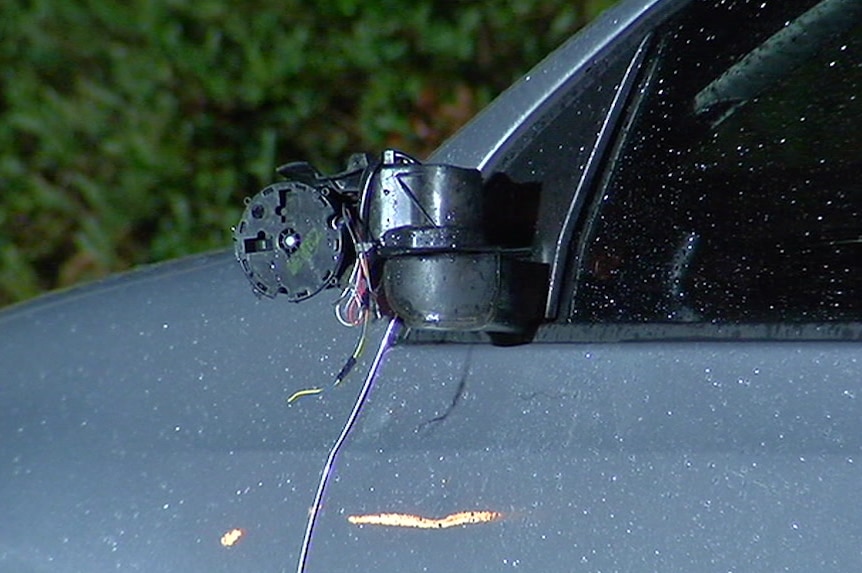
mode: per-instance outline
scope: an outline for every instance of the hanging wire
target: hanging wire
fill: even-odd
[[[368,325],[371,321],[371,313],[368,311],[364,311],[365,317],[361,324],[361,328],[359,337],[352,353],[336,376],[334,381],[332,387],[338,386],[349,374],[361,356],[365,348],[367,337]],[[324,391],[324,387],[313,387],[299,390],[290,395],[285,401],[290,404],[303,397],[320,394]]]
[[[371,285],[370,256],[372,245],[364,241],[359,224],[353,216],[351,210],[345,206],[342,213],[346,227],[356,249],[356,260],[347,284],[335,304],[335,315],[339,323],[347,327],[361,326],[360,334],[353,351],[336,376],[332,386],[336,387],[347,377],[363,353],[367,336],[368,326],[377,313],[376,297]],[[287,403],[291,404],[302,397],[320,394],[325,390],[321,386],[296,391],[287,398]]]
[[[312,535],[320,510],[324,494],[331,475],[335,459],[340,451],[356,421],[363,406],[369,395],[386,351],[392,346],[401,329],[401,321],[396,317],[390,321],[361,389],[340,433],[330,450],[321,472],[315,496],[310,510],[305,533],[301,547],[297,567],[297,573],[304,573],[308,557]]]
[[[357,326],[366,320],[365,311],[376,311],[376,298],[372,289],[370,263],[369,259],[372,245],[364,240],[360,226],[353,216],[351,210],[345,206],[343,213],[345,225],[356,250],[356,260],[346,287],[336,303],[335,310],[336,317],[343,326]]]

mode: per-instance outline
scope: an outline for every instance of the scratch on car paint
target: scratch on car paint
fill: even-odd
[[[398,513],[386,513],[355,515],[351,515],[347,517],[348,522],[357,525],[376,525],[392,527],[402,527],[426,529],[443,529],[452,527],[495,522],[502,520],[504,516],[501,512],[489,510],[476,510],[453,513],[441,518],[432,518],[412,514]]]
[[[237,528],[233,528],[221,536],[220,542],[223,547],[228,548],[233,547],[243,537],[245,533],[243,529]]]
[[[425,430],[435,424],[442,422],[452,413],[461,400],[465,393],[467,379],[470,373],[471,361],[473,349],[471,346],[467,352],[457,388],[450,404],[447,408],[444,413],[424,422],[417,427],[415,431],[418,432]]]

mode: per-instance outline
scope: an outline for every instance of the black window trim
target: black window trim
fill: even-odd
[[[621,118],[631,102],[633,89],[640,83],[641,72],[652,43],[653,33],[649,32],[640,42],[616,88],[614,95],[589,155],[585,166],[572,197],[562,226],[557,236],[551,266],[545,314],[547,320],[555,320],[559,313],[562,295],[568,283],[565,279],[568,267],[571,263],[571,246],[578,240],[575,231],[587,198],[591,194],[596,180],[606,169],[608,152],[614,142],[619,139],[618,134]]]

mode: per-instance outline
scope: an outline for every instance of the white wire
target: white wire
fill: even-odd
[[[339,435],[330,450],[321,472],[312,506],[309,515],[297,565],[297,573],[304,573],[306,566],[313,532],[320,509],[327,484],[331,474],[335,459],[351,431],[370,392],[386,351],[391,347],[401,328],[401,320],[395,316],[389,323],[373,360],[362,387]]]

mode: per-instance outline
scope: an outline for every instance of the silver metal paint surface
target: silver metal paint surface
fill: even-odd
[[[201,571],[279,571],[295,563],[318,473],[361,384],[361,374],[349,378],[336,390],[288,406],[284,399],[297,389],[330,382],[354,347],[356,331],[339,326],[332,315],[333,292],[297,305],[255,299],[230,252],[185,259],[26,304],[0,313],[0,516],[0,572]],[[246,533],[233,548],[222,547],[220,537],[235,527]],[[382,325],[375,325],[370,337],[379,339]],[[367,369],[368,354],[356,371]]]
[[[493,173],[506,148],[541,117],[543,113],[581,77],[590,73],[590,66],[600,55],[623,36],[639,37],[649,31],[659,19],[666,17],[688,0],[635,0],[621,3],[609,9],[589,26],[574,36],[513,85],[431,155],[427,160],[437,163],[446,163],[479,169],[486,175]]]
[[[857,343],[656,342],[652,343],[533,345],[511,348],[427,345],[394,349],[350,443],[346,448],[321,521],[322,536],[310,571],[350,570],[356,562],[371,570],[438,571],[613,571],[851,571],[862,567],[862,502],[854,493],[862,479],[862,425],[858,401],[862,396],[862,354]],[[350,524],[347,516],[392,512],[436,516],[471,510],[494,510],[504,516],[498,521],[437,531]]]
[[[393,348],[370,400],[333,469],[333,478],[309,552],[308,571],[751,571],[856,571],[862,566],[862,508],[856,494],[860,480],[862,354],[857,344],[818,342],[678,342],[549,344],[504,348],[476,345],[403,345]],[[339,389],[286,406],[284,399],[296,390],[328,382],[352,350],[356,332],[340,327],[331,315],[334,292],[295,305],[255,299],[230,253],[218,253],[158,266],[0,312],[0,573],[136,571],[238,572],[290,570],[295,563],[319,471],[353,404],[370,356]],[[638,0],[625,3],[559,50],[432,156],[432,160],[492,171],[505,150],[621,34],[642,34],[680,1]],[[352,525],[347,516],[393,511],[435,517],[482,508],[500,512],[502,520],[437,531]],[[233,547],[222,547],[221,536],[236,527],[245,532]],[[383,337],[382,323],[368,338],[371,348]]]

